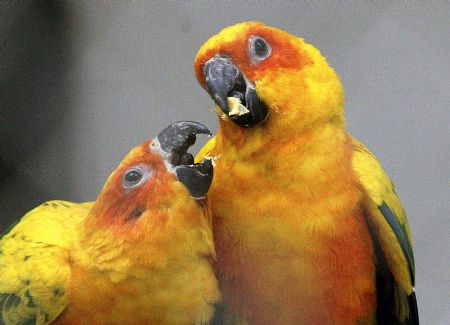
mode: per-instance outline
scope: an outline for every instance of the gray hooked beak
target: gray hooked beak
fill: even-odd
[[[192,197],[196,199],[200,199],[204,198],[211,184],[213,176],[213,167],[211,159],[206,158],[200,163],[194,165],[194,157],[186,151],[195,143],[197,134],[203,134],[212,135],[208,128],[202,124],[191,121],[181,121],[171,124],[159,133],[151,145],[161,151],[168,163],[173,167],[177,178],[190,192]]]
[[[257,97],[255,86],[251,81],[246,78],[243,72],[236,67],[230,58],[217,55],[205,63],[204,69],[204,73],[209,94],[215,102],[228,117],[234,122],[243,127],[252,127],[261,124],[267,119],[269,112],[268,107]],[[246,108],[246,113],[230,115],[230,108],[228,104],[228,97],[238,97],[242,105]]]

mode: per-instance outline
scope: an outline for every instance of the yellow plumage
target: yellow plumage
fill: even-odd
[[[415,261],[408,261],[404,255],[398,239],[392,229],[379,209],[379,207],[384,203],[390,208],[396,217],[398,224],[404,229],[405,238],[410,246],[412,245],[411,233],[409,224],[400,201],[395,191],[393,183],[385,172],[376,158],[363,144],[354,139],[352,144],[353,150],[353,156],[352,165],[361,183],[366,191],[367,195],[366,205],[369,210],[369,221],[374,229],[376,229],[377,239],[379,240],[393,274],[395,278],[409,295],[413,290],[412,275],[410,269],[414,270],[415,266],[409,264]]]
[[[68,301],[67,292],[70,275],[70,267],[69,263],[71,243],[77,240],[78,232],[74,231],[87,214],[88,208],[82,205],[64,201],[50,201],[30,211],[0,242],[0,272],[1,276],[0,285],[0,295],[2,303],[1,318],[6,325],[13,324],[19,324],[35,319],[37,324],[47,324],[55,319],[67,305]]]
[[[210,263],[214,256],[214,250],[210,220],[205,214],[203,206],[193,199],[185,186],[171,173],[159,152],[152,149],[151,142],[146,142],[133,150],[112,174],[95,202],[77,203],[62,201],[49,201],[26,214],[0,241],[0,324],[10,325],[27,324],[167,324],[193,325],[208,322],[214,311],[213,305],[220,297],[216,280]],[[141,182],[124,187],[126,176],[137,177],[136,169],[141,172]]]
[[[225,318],[236,313],[251,324],[418,324],[417,308],[414,291],[414,259],[411,246],[411,235],[405,214],[391,182],[375,157],[346,131],[344,115],[344,90],[337,75],[317,49],[300,38],[278,29],[256,22],[246,22],[226,28],[205,42],[198,52],[195,61],[195,70],[198,81],[210,94],[221,116],[219,132],[199,153],[197,160],[209,155],[217,158],[214,178],[208,198],[212,213],[217,259],[216,269],[226,305]],[[237,97],[249,113],[238,116],[231,113],[229,96]]]

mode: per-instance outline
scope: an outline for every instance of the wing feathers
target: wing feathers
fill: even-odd
[[[411,278],[412,286],[416,285],[415,284],[415,266],[414,257],[411,245],[405,234],[407,232],[403,228],[403,226],[399,223],[397,218],[387,204],[385,202],[380,206],[378,207],[380,211],[386,219],[389,224],[394,232],[402,249],[402,251],[407,260],[410,274]]]
[[[77,235],[77,225],[88,212],[89,204],[78,204],[62,201],[51,201],[45,203],[26,214],[0,241],[0,325],[27,324],[47,324],[54,320],[65,308],[68,303],[67,287],[70,279],[70,267],[68,263],[72,241]]]
[[[353,153],[352,164],[360,183],[367,194],[366,207],[368,224],[371,229],[377,252],[377,263],[378,319],[381,324],[398,324],[419,325],[418,319],[417,304],[413,287],[415,280],[415,265],[408,222],[400,201],[394,189],[394,185],[384,171],[376,158],[364,145],[353,139],[352,145],[354,149]]]

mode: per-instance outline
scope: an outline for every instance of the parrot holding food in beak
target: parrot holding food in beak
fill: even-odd
[[[201,46],[195,58],[195,73],[200,84],[214,100],[219,118],[219,131],[200,152],[197,158],[213,157],[215,161],[214,179],[207,197],[212,216],[217,260],[215,266],[225,306],[217,316],[217,324],[229,322],[236,314],[240,324],[262,325],[367,324],[419,324],[414,286],[415,270],[410,228],[404,211],[392,183],[375,156],[346,130],[344,115],[344,91],[338,76],[318,50],[298,37],[258,22],[245,22],[224,29]]]

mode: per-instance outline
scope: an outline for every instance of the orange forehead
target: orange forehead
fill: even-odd
[[[125,172],[130,168],[139,165],[143,165],[151,169],[153,174],[170,174],[165,165],[164,164],[162,156],[158,152],[154,151],[151,147],[152,140],[149,140],[136,147],[129,152],[122,161],[114,173],[113,186],[122,187],[122,177]]]
[[[169,188],[169,183],[174,179],[174,175],[167,170],[162,157],[158,152],[150,148],[152,141],[146,141],[146,142],[134,148],[122,161],[113,173],[105,186],[104,191],[101,192],[112,201],[122,205],[123,201],[127,201],[130,203],[135,203],[139,201],[148,202],[148,198],[149,189],[155,185],[155,181],[161,183],[165,183]],[[133,167],[138,167],[148,176],[147,181],[141,186],[132,190],[125,190],[123,184],[123,178],[126,172]]]
[[[174,175],[167,170],[161,155],[150,147],[153,141],[149,140],[130,151],[109,178],[100,194],[94,207],[97,209],[95,213],[100,216],[97,220],[97,224],[102,224],[106,227],[111,227],[118,224],[119,229],[126,230],[126,228],[121,229],[121,226],[140,212],[157,206],[160,200],[173,194],[173,185],[176,179]],[[143,170],[147,178],[145,182],[140,186],[135,188],[125,189],[123,185],[123,176],[131,167],[138,167]]]
[[[159,161],[162,163],[162,157],[158,154],[149,148],[151,147],[152,140],[148,140],[134,148],[124,157],[117,170],[124,169],[128,168],[137,163],[155,163]]]
[[[217,54],[227,55],[245,73],[247,77],[253,80],[263,73],[268,70],[272,71],[274,67],[289,69],[298,69],[313,62],[303,47],[304,43],[302,39],[276,28],[270,27],[258,22],[245,22],[226,28],[203,44],[196,56],[194,64],[196,76],[201,85],[205,87],[205,82],[203,72],[203,67],[206,62]],[[249,36],[259,36],[265,39],[269,43],[272,48],[271,54],[268,58],[261,62],[256,64],[251,63],[248,54]]]

